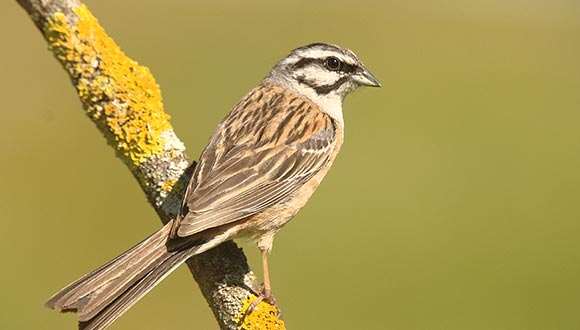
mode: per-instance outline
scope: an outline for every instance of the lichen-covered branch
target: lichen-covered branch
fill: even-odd
[[[164,112],[160,90],[149,70],[126,56],[98,23],[86,6],[75,0],[18,0],[21,6],[26,10],[46,39],[50,49],[69,75],[77,91],[85,111],[135,177],[163,222],[167,222],[176,214],[185,187],[191,173],[184,146],[174,132],[169,120],[169,115]],[[255,311],[244,318],[244,311],[255,297],[252,292],[257,286],[256,278],[248,266],[244,253],[232,242],[228,242],[212,250],[190,259],[187,263],[214,313],[221,329],[283,329],[284,325],[276,316],[276,310],[267,303],[261,303]]]

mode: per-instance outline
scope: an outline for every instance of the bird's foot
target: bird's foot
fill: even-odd
[[[247,309],[245,313],[246,316],[252,313],[261,302],[263,301],[271,305],[276,308],[278,317],[281,318],[282,314],[282,313],[279,307],[277,306],[276,301],[274,296],[269,288],[267,288],[263,285],[258,294],[257,297],[250,305]]]

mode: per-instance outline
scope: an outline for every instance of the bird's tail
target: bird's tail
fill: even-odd
[[[195,246],[185,249],[169,250],[167,244],[172,222],[170,222],[160,230],[118,257],[67,286],[54,295],[45,303],[47,307],[65,312],[78,312],[79,324],[79,329],[86,330],[93,330],[104,329],[134,304],[164,278],[191,256],[202,252],[218,244]]]

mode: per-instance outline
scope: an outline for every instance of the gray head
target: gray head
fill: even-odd
[[[377,87],[381,86],[379,82],[365,67],[354,52],[336,45],[323,43],[314,43],[294,50],[285,58],[278,62],[266,78],[274,81],[310,99],[321,106],[322,110],[336,117],[339,115],[335,112],[340,112],[340,120],[342,121],[341,105],[344,97],[360,86],[372,86]]]

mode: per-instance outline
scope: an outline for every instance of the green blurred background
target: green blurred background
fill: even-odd
[[[580,329],[580,2],[576,0],[512,1],[296,1],[277,4],[271,1],[215,1],[211,4],[182,1],[91,1],[87,5],[129,56],[150,67],[162,89],[165,106],[192,159],[196,159],[215,126],[233,104],[267,73],[272,65],[294,47],[317,41],[334,42],[354,50],[382,83],[384,88],[360,90],[345,101],[346,142],[334,168],[306,208],[277,237],[271,259],[271,274],[275,293],[290,329],[505,330],[524,329]],[[0,82],[1,110],[0,217],[1,230],[0,329],[76,329],[76,318],[43,308],[43,301],[61,287],[119,254],[161,225],[131,175],[82,112],[75,91],[34,25],[14,0],[0,2]],[[115,329],[216,329],[213,317],[186,268],[180,268],[111,327]],[[241,241],[256,272],[262,274],[256,247]]]

